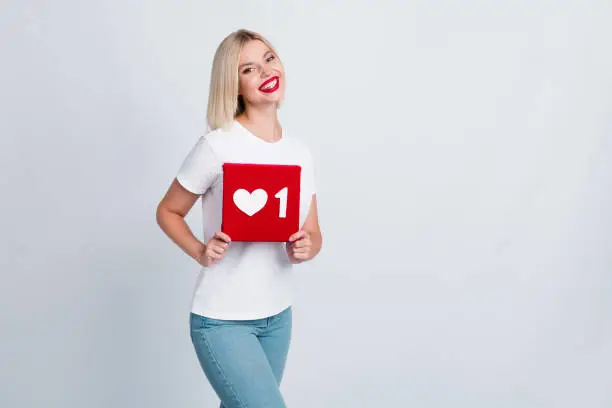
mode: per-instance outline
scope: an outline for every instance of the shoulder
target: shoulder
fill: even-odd
[[[213,130],[210,130],[205,133],[199,137],[195,145],[193,150],[198,152],[202,155],[213,156],[218,156],[220,151],[223,147],[223,137],[221,129],[217,129]]]
[[[198,143],[206,144],[213,148],[216,144],[217,145],[222,142],[222,136],[223,130],[221,129],[216,129],[214,130],[210,130],[200,137]]]
[[[203,136],[202,137],[204,140],[216,154],[222,155],[229,150],[239,148],[244,141],[244,139],[234,125],[227,128],[218,128],[210,131]]]
[[[217,144],[219,130],[210,130],[198,137],[198,138],[192,146],[191,150],[185,160],[186,165],[194,165],[201,166],[205,164],[210,165],[218,165],[219,159]]]

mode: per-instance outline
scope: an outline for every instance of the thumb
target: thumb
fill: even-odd
[[[290,239],[289,237],[289,242],[293,243],[295,241],[305,236],[305,231],[301,230],[291,235]]]

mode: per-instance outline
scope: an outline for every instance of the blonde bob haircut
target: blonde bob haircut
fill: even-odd
[[[239,84],[238,75],[238,68],[241,50],[246,43],[252,40],[260,40],[280,59],[273,46],[261,35],[255,32],[244,29],[240,29],[227,36],[220,44],[215,53],[212,65],[207,112],[207,121],[211,131],[220,128],[227,129],[234,119],[245,111],[245,103],[242,97],[238,95]],[[276,108],[278,109],[282,103],[278,102]]]

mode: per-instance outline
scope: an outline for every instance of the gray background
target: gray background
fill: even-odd
[[[186,154],[204,131],[209,76],[214,50],[225,35],[240,27],[259,31],[276,44],[288,75],[287,100],[280,113],[283,126],[308,142],[316,159],[321,224],[326,246],[316,261],[297,267],[294,336],[282,390],[290,407],[553,408],[612,407],[612,190],[610,186],[612,142],[612,57],[610,51],[612,4],[604,1],[332,1],[100,1],[3,1],[0,7],[0,70],[1,270],[0,407],[213,407],[217,400],[197,362],[188,334],[188,313],[198,265],[172,244],[155,223],[155,210]],[[199,202],[187,218],[196,235],[201,238]]]

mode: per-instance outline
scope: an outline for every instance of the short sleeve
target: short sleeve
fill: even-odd
[[[221,173],[222,165],[219,159],[213,150],[204,134],[193,147],[184,160],[176,176],[177,181],[186,189],[195,194],[204,194]]]

